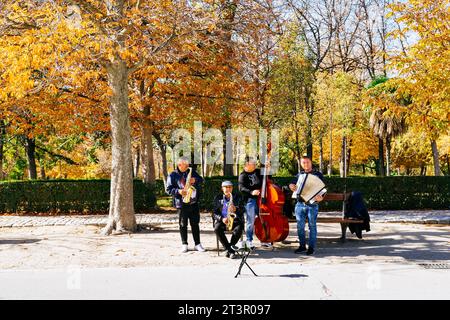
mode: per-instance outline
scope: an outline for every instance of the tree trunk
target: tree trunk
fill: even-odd
[[[333,147],[332,133],[332,129],[333,115],[331,111],[330,114],[330,133],[329,150],[330,154],[329,158],[328,171],[328,176],[330,177],[332,174],[332,161],[333,161],[332,157]]]
[[[307,122],[307,126],[306,133],[307,134],[306,139],[306,152],[308,157],[312,160],[313,154],[312,134],[312,127],[313,123],[312,118],[312,113],[308,112]]]
[[[447,175],[450,175],[450,158],[448,154],[446,155],[447,165]]]
[[[107,235],[111,234],[115,229],[116,233],[127,232],[134,232],[137,228],[134,209],[132,166],[132,157],[131,134],[128,104],[128,69],[124,61],[117,57],[116,61],[112,63],[107,67],[108,83],[112,91],[110,105],[110,115],[112,146],[111,187],[109,217],[107,225],[103,230],[103,234]]]
[[[346,138],[346,146],[345,144],[346,152],[345,166],[346,170],[346,178],[349,174],[349,173],[351,162],[351,150],[352,140],[351,138],[349,139]]]
[[[160,134],[155,132],[153,134],[156,140],[156,142],[161,151],[162,169],[162,170],[164,185],[166,187],[167,180],[168,176],[167,159],[167,146],[163,141]]]
[[[431,144],[433,156],[434,175],[437,176],[441,176],[442,174],[440,167],[439,158],[439,154],[436,142],[433,138],[433,140],[431,140]]]
[[[420,167],[420,176],[425,176],[426,174],[426,168],[425,164],[422,164]]]
[[[46,174],[45,167],[43,161],[40,161],[40,178],[43,180],[47,179],[46,178]]]
[[[344,135],[342,138],[341,150],[340,163],[340,177],[346,177],[346,171],[347,173],[346,164],[346,138]]]
[[[233,143],[231,135],[229,136],[226,135],[226,129],[231,128],[231,124],[227,121],[226,126],[223,130],[222,134],[227,138],[224,140],[223,151],[224,149],[223,164],[223,175],[226,176],[233,176],[233,162],[229,163],[230,164],[227,163],[226,154],[227,152],[231,152],[232,155],[233,153]],[[227,150],[227,144],[232,148],[231,150]]]
[[[28,173],[29,179],[37,179],[37,169],[36,165],[35,148],[35,140],[27,137],[25,139],[25,148],[27,156],[28,166]]]
[[[234,56],[234,44],[232,40],[233,29],[235,24],[235,20],[237,8],[239,4],[239,0],[221,0],[220,3],[222,7],[220,21],[221,19],[221,41],[223,45],[224,54],[224,58],[227,59],[232,60]],[[230,113],[232,108],[233,108],[231,99],[226,99],[224,105],[223,111],[225,115],[226,119],[224,126],[223,131],[224,136],[226,136],[226,129],[231,129],[231,122]],[[231,163],[227,163],[226,156],[227,149],[226,148],[226,141],[232,137],[228,137],[225,139],[223,151],[224,152],[223,163],[223,176],[233,176],[233,160]],[[233,152],[230,149],[229,152]],[[233,141],[228,141],[229,143]]]
[[[133,178],[138,177],[140,168],[141,154],[140,150],[142,149],[138,146],[136,149],[136,152],[134,164],[134,171]]]
[[[379,158],[378,165],[378,173],[380,176],[384,176],[385,175],[384,156],[384,149],[383,140],[382,138],[378,138],[379,142],[378,147]]]
[[[319,170],[322,174],[323,172],[323,141],[322,136],[319,141]]]
[[[144,117],[147,117],[143,120],[142,129],[141,146],[142,154],[141,152],[143,181],[147,184],[151,184],[155,183],[155,171],[153,149],[153,144],[152,139],[153,133],[153,129],[151,121],[147,118],[150,113],[150,107],[146,105],[143,109],[143,113]]]
[[[4,121],[2,120],[0,120],[0,181],[4,179],[3,172],[3,164],[4,152],[5,134],[6,136],[4,125]]]
[[[46,176],[44,162],[40,154],[38,153],[36,153],[36,158],[39,164],[40,178],[40,179],[45,180],[46,178]]]
[[[388,136],[386,139],[386,176],[390,176],[390,168],[391,150],[391,140]]]

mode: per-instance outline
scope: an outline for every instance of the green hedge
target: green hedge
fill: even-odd
[[[34,181],[0,182],[0,212],[13,213],[53,212],[57,213],[84,212],[88,213],[105,212],[109,210],[110,180],[37,180]],[[346,179],[347,191],[358,191],[362,192],[368,208],[373,210],[424,209],[450,209],[450,176],[434,177],[430,176],[422,177],[403,177],[350,177]],[[145,211],[154,207],[156,203],[156,196],[166,196],[163,183],[160,179],[154,186],[149,187],[139,180],[134,180],[134,202],[136,211]],[[219,177],[205,179],[200,205],[203,209],[210,210],[214,196],[220,192],[220,185],[225,178]],[[337,177],[326,178],[327,189],[331,192],[344,192],[345,179]],[[323,202],[320,210],[341,210],[342,204],[338,202]],[[287,185],[292,178],[288,177],[275,177],[275,181],[280,185]],[[225,179],[232,180],[237,187],[237,178],[229,177]]]
[[[395,177],[349,177],[346,179],[338,177],[325,178],[328,192],[343,192],[345,187],[345,181],[347,186],[347,191],[361,191],[369,209],[374,210],[400,210],[423,209],[450,209],[450,176],[439,177],[429,176],[397,176]],[[208,210],[211,209],[212,200],[217,193],[220,192],[220,185],[224,178],[215,177],[205,179],[201,201],[201,207]],[[342,210],[342,203],[336,202],[323,202],[321,205],[321,210]],[[279,185],[283,186],[288,184],[292,177],[275,177],[274,179]],[[160,196],[165,195],[163,181],[157,181],[156,188],[156,194]],[[230,180],[237,186],[237,178],[227,178]]]
[[[35,181],[0,182],[0,212],[9,213],[28,213],[51,212],[59,213],[82,212],[92,213],[101,212],[105,212],[109,210],[110,185],[110,180],[33,180]],[[134,203],[136,211],[143,211],[153,208],[156,203],[155,191],[153,187],[149,187],[139,180],[134,180]]]

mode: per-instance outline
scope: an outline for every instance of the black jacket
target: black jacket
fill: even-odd
[[[350,223],[349,225],[349,229],[351,233],[355,233],[360,235],[362,230],[370,231],[370,217],[362,196],[362,192],[352,192],[345,206],[345,210],[344,217],[349,218],[360,219],[364,221],[362,224]]]
[[[256,170],[251,173],[249,173],[244,171],[240,174],[238,179],[239,187],[239,191],[242,193],[243,201],[246,201],[250,198],[258,199],[258,196],[251,195],[251,192],[255,190],[259,190],[262,188],[262,184],[263,178],[262,178],[260,169],[254,169]]]
[[[173,205],[177,208],[181,208],[182,204],[182,197],[179,193],[179,190],[184,188],[184,185],[188,175],[188,170],[182,173],[178,168],[172,172],[167,179],[167,183],[166,192],[173,197]],[[201,193],[201,186],[203,182],[203,178],[194,170],[193,171],[191,177],[195,178],[195,182],[193,186],[195,187],[196,191],[196,197],[192,198],[190,204],[198,203]]]
[[[218,222],[222,221],[223,216],[222,218],[223,201],[224,195],[220,194],[221,195],[217,195],[214,199],[213,210],[213,218],[214,222]],[[233,203],[236,208],[236,216],[235,221],[243,223],[244,221],[243,215],[244,209],[242,201],[242,199],[239,194],[237,194],[233,193]]]

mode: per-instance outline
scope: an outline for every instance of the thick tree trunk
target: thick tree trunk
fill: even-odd
[[[381,138],[379,138],[378,151],[379,155],[378,156],[379,159],[378,164],[378,173],[380,176],[384,176],[385,174],[384,155],[384,146],[383,139]]]
[[[128,232],[134,232],[137,228],[134,209],[132,166],[132,152],[130,123],[128,105],[128,69],[125,62],[116,57],[116,61],[112,63],[107,67],[108,79],[108,84],[112,91],[110,106],[110,116],[112,143],[112,158],[111,187],[109,217],[107,225],[103,230],[103,234],[107,235],[112,233],[115,229],[115,233]]]
[[[28,166],[28,173],[29,179],[37,179],[37,169],[36,165],[35,148],[36,148],[35,144],[35,140],[27,137],[25,139],[25,148],[27,156]]]
[[[436,140],[431,140],[431,144],[433,156],[434,175],[437,176],[441,176],[442,174],[440,167],[439,158],[439,154],[436,142]]]
[[[141,150],[142,150],[141,156],[142,162],[142,169],[143,179],[144,183],[149,184],[155,183],[155,171],[153,149],[153,141],[152,143],[153,129],[152,124],[150,120],[146,118],[143,122],[141,130],[142,130]],[[146,105],[143,109],[143,113],[144,117],[148,117],[150,113],[150,107]]]

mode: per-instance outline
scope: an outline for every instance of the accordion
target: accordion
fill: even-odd
[[[318,195],[323,196],[327,191],[324,184],[322,180],[313,174],[304,173],[299,176],[296,186],[297,186],[296,191],[293,191],[292,198],[296,199],[299,198],[305,202],[312,204],[315,202],[314,198]]]

